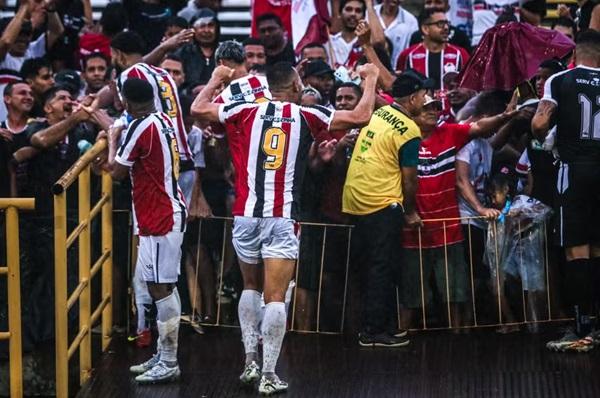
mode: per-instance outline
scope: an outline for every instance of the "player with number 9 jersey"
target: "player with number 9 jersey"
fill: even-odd
[[[155,106],[157,110],[166,114],[170,117],[174,125],[176,138],[180,156],[182,162],[191,161],[192,155],[187,140],[187,135],[185,129],[182,112],[178,95],[177,87],[172,78],[166,70],[140,62],[130,67],[121,73],[117,82],[117,87],[120,93],[124,83],[129,78],[137,78],[147,81],[153,87]]]
[[[304,107],[291,103],[274,101],[257,104],[238,102],[219,106],[220,123],[235,127],[226,129],[236,172],[236,199],[233,209],[233,216],[258,217],[274,217],[295,218],[298,210],[300,187],[307,165],[309,149],[313,141],[312,133],[329,129],[334,112],[322,106]]]

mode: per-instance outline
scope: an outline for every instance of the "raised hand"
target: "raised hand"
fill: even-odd
[[[188,43],[193,39],[194,35],[194,29],[185,29],[170,38],[163,41],[162,46],[169,51],[173,51],[184,45]]]
[[[355,32],[357,36],[359,45],[362,46],[369,44],[370,44],[371,36],[371,32],[370,27],[367,21],[365,20],[360,20],[355,30]]]
[[[357,68],[357,71],[360,77],[364,80],[369,77],[373,78],[377,78],[379,75],[379,69],[375,65],[371,63],[367,63],[367,64],[362,65]]]
[[[214,70],[212,74],[212,78],[226,83],[230,81],[234,71],[233,69],[223,65],[218,65]]]

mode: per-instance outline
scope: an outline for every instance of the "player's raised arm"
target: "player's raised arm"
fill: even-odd
[[[372,114],[376,98],[376,88],[379,71],[375,65],[371,64],[365,64],[357,70],[364,81],[363,95],[360,101],[357,105],[354,110],[348,111],[336,111],[330,126],[330,130],[343,130],[361,127],[368,124]]]
[[[191,106],[191,115],[198,120],[213,122],[219,122],[219,108],[220,104],[212,103],[212,100],[222,86],[227,84],[233,75],[234,69],[221,65],[216,67],[212,74],[211,78],[206,85],[197,96]]]

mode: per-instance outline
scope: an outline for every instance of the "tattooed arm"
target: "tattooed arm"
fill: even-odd
[[[547,100],[541,100],[538,106],[536,113],[532,119],[531,128],[533,135],[540,140],[544,140],[548,132],[552,118],[556,110],[557,106],[554,102]]]

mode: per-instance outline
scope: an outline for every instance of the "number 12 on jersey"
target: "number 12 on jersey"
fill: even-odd
[[[600,110],[596,112],[592,115],[592,111],[594,107],[594,104],[590,98],[584,94],[578,94],[578,100],[581,106],[581,128],[580,135],[581,139],[589,139],[600,140]],[[600,95],[596,97],[596,105],[600,106]]]
[[[263,170],[278,170],[283,164],[285,156],[286,146],[286,132],[280,128],[276,127],[273,127],[266,130],[263,135],[262,145],[262,149],[266,157],[263,163]]]

